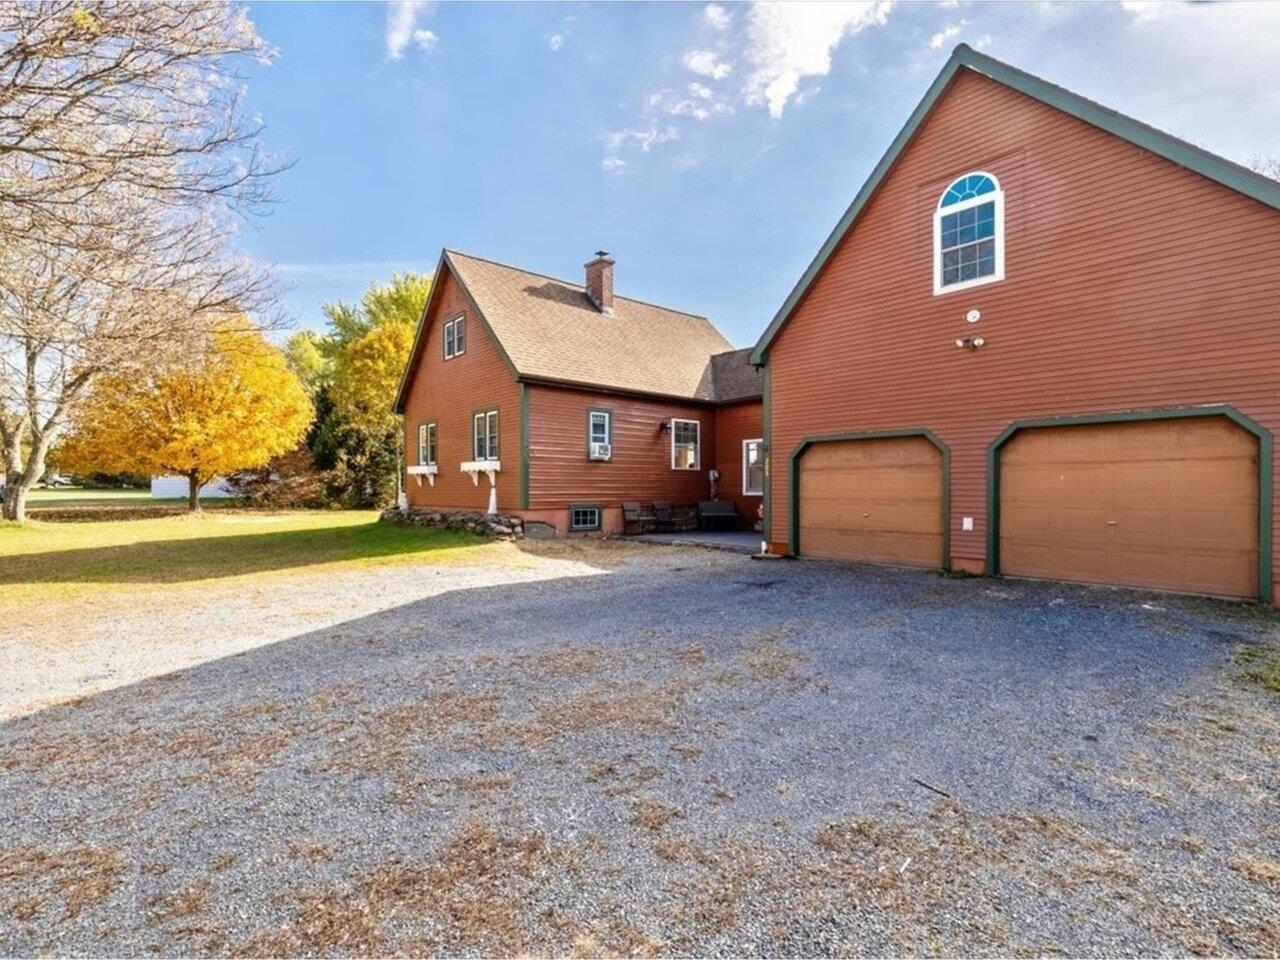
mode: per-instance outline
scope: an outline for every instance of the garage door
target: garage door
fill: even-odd
[[[1006,574],[1148,587],[1229,596],[1256,596],[1258,587],[1258,445],[1255,437],[1225,417],[1205,417],[1026,430],[1014,436],[1000,453],[1000,568]]]
[[[924,437],[884,438],[817,443],[803,453],[800,463],[799,507],[800,534],[799,553],[815,557],[936,567],[943,566],[942,480],[942,453]]]

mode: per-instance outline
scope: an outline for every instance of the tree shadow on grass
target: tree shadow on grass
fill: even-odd
[[[424,559],[442,550],[471,547],[487,542],[481,537],[464,531],[431,530],[372,522],[355,526],[343,525],[301,530],[268,530],[234,535],[163,540],[5,556],[0,556],[0,584],[120,583],[165,584],[199,581],[345,561],[354,561],[422,554]]]

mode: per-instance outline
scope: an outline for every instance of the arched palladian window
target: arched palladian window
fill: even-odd
[[[934,293],[938,294],[1003,279],[1004,273],[1004,195],[994,174],[978,171],[959,177],[943,192],[934,215]]]

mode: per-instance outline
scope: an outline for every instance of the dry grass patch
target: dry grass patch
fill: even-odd
[[[1269,886],[1280,892],[1280,863],[1268,859],[1252,856],[1236,857],[1228,861],[1229,867],[1252,881]]]
[[[673,820],[682,816],[681,812],[676,808],[656,800],[647,799],[636,801],[633,805],[633,814],[631,820],[633,824],[644,830],[655,832],[661,831]]]
[[[537,894],[558,870],[581,870],[581,863],[568,852],[552,850],[539,833],[509,837],[485,822],[471,821],[463,825],[432,862],[423,865],[394,863],[360,876],[351,888],[296,895],[295,916],[278,930],[255,938],[237,951],[240,955],[279,956],[326,954],[361,955],[396,953],[415,955],[467,952],[506,956],[549,952],[544,945],[550,934],[534,905]]]
[[[492,730],[486,742],[490,746],[517,745],[538,746],[573,735],[591,732],[625,730],[653,733],[672,729],[674,716],[683,704],[683,694],[669,686],[654,686],[641,683],[629,684],[607,680],[584,690],[540,705],[531,721]]]
[[[27,920],[43,915],[54,898],[62,898],[64,918],[76,917],[86,908],[101,903],[121,885],[126,868],[125,860],[119,848],[112,846],[78,845],[59,852],[32,846],[17,848],[0,854],[0,892],[6,911],[17,920]]]

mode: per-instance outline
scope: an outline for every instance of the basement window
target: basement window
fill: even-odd
[[[940,294],[1000,280],[1004,277],[1004,195],[994,175],[983,172],[973,172],[956,179],[943,193],[934,214],[934,294]]]
[[[570,507],[570,531],[585,531],[600,530],[602,526],[601,519],[601,508],[597,505],[587,505],[577,504]]]

